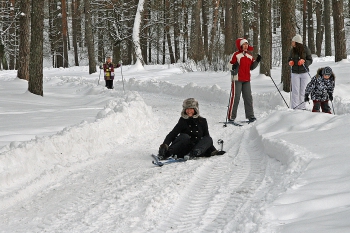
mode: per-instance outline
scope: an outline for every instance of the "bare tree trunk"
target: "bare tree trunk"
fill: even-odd
[[[209,6],[208,0],[202,0],[202,30],[203,40],[204,54],[207,58],[208,57],[209,39],[208,40],[209,34],[208,24],[209,8],[208,4]]]
[[[235,45],[234,41],[235,41],[233,30],[234,32],[233,24],[234,26],[233,17],[233,5],[232,0],[226,0],[225,11],[225,23],[224,27],[222,27],[224,31],[225,39],[224,54],[227,55],[231,55],[235,50]]]
[[[187,57],[186,56],[188,53],[189,35],[188,30],[189,19],[189,15],[188,4],[186,0],[183,0],[183,4],[184,18],[184,35],[183,52],[183,62],[185,62]]]
[[[331,39],[332,29],[330,21],[331,4],[330,3],[331,0],[324,0],[324,23],[325,29],[324,27],[325,33],[325,56],[332,56],[332,46]]]
[[[280,19],[281,21],[280,14],[280,7],[279,0],[273,0],[272,2],[273,8],[273,12],[276,12],[273,14],[273,18],[274,17],[272,21],[273,23],[273,33],[276,34],[277,32],[277,28],[281,27],[280,26]]]
[[[232,1],[234,2],[233,7],[234,10],[233,15],[233,21],[230,22],[233,23],[233,37],[236,38],[240,38],[244,37],[243,23],[242,4],[242,0],[235,0],[237,1]]]
[[[252,10],[254,15],[253,18],[252,24],[253,34],[253,38],[252,43],[254,47],[254,51],[253,52],[254,56],[260,53],[259,42],[259,34],[260,36],[259,29],[259,17],[260,19],[259,10],[259,5],[261,0],[256,0],[252,5]]]
[[[30,53],[29,77],[28,86],[28,91],[34,94],[43,96],[43,42],[44,20],[44,7],[45,0],[36,0],[32,1],[31,14],[31,25],[33,25],[31,28]]]
[[[291,47],[291,40],[295,35],[295,28],[293,24],[290,22],[295,22],[295,9],[296,5],[295,0],[281,0],[280,5],[281,3],[281,18],[282,52],[282,69],[281,76],[282,74],[281,80],[283,83],[283,90],[286,92],[290,92],[291,78],[290,68],[288,62],[290,61],[288,60],[289,56]]]
[[[91,11],[90,0],[84,0],[85,14],[85,40],[87,44],[88,53],[89,63],[89,74],[95,73],[96,71],[96,65],[94,47],[93,34],[92,30],[91,15]]]
[[[62,43],[63,49],[63,55],[62,53],[63,59],[63,67],[67,68],[69,66],[68,57],[68,31],[67,12],[67,7],[66,0],[61,0],[62,12],[62,39],[63,45]]]
[[[170,1],[168,0],[164,0],[165,8],[165,30],[166,38],[168,46],[168,49],[170,57],[170,63],[173,64],[175,63],[175,59],[172,45],[170,33]]]
[[[97,44],[97,59],[98,63],[104,63],[106,54],[105,55],[104,46],[104,34],[106,33],[105,30],[97,30],[97,35],[98,39]],[[105,20],[106,15],[106,11],[98,10],[97,15],[98,13],[98,23],[100,24],[99,26],[105,29],[108,27],[108,22],[109,21]],[[108,56],[111,56],[111,54],[108,54]],[[114,62],[114,59],[113,60]]]
[[[20,3],[20,10],[23,14],[20,17],[20,34],[19,55],[19,69],[18,67],[17,77],[21,79],[29,80],[29,66],[30,44],[30,7],[31,5],[30,0],[21,0]]]
[[[144,63],[147,64],[148,64],[147,60],[148,54],[148,45],[147,41],[148,35],[148,30],[149,30],[147,26],[149,18],[148,19],[149,12],[148,14],[149,9],[146,7],[149,5],[145,4],[144,7],[144,9],[142,13],[142,26],[143,30],[140,32],[142,36],[141,36],[140,40],[141,44],[142,56],[144,59]]]
[[[181,12],[180,11],[181,7],[180,5],[180,1],[175,1],[174,12],[173,29],[174,27],[174,39],[175,57],[175,62],[178,62],[180,59],[180,36],[181,34],[180,29],[180,25],[181,25],[185,22],[181,22],[180,19]]]
[[[78,6],[79,1],[77,0],[72,0],[72,5],[71,10],[72,8],[72,39],[74,52],[74,56],[75,66],[79,66],[78,47],[78,43],[77,39],[78,35],[78,24],[80,24],[80,21],[78,17],[78,13],[79,4]]]
[[[334,27],[334,35],[335,55],[335,62],[337,62],[347,58],[346,51],[346,42],[345,33],[343,9],[343,0],[332,0],[333,15]]]
[[[243,17],[243,37],[247,39],[249,41],[251,41],[250,34],[250,30],[252,27],[252,17]],[[248,1],[249,2],[245,2],[241,3],[243,4],[242,8],[243,12],[242,12],[244,16],[247,16],[251,14],[251,5],[255,3],[254,2]]]
[[[212,0],[213,12],[213,19],[211,31],[210,36],[210,41],[208,53],[208,59],[210,64],[212,64],[213,58],[214,43],[215,43],[216,34],[218,23],[218,17],[220,2],[220,0]]]
[[[192,9],[193,15],[191,28],[190,43],[190,51],[189,55],[196,63],[204,59],[204,52],[201,27],[200,13],[202,1],[198,0],[195,5],[193,5]]]
[[[322,45],[324,29],[323,24],[322,17],[323,13],[322,8],[322,3],[318,1],[316,1],[316,9],[315,7],[317,23],[316,44],[316,54],[319,58],[321,55]]]
[[[308,10],[308,25],[307,29],[308,33],[308,46],[311,51],[311,54],[315,54],[315,49],[314,34],[313,17],[313,0],[308,0],[307,8]]]
[[[10,10],[9,18],[12,22],[10,25],[9,32],[10,36],[9,51],[9,69],[13,70],[15,69],[16,53],[16,41],[17,43],[16,36],[16,27],[17,23],[15,17],[15,7],[11,7]],[[14,6],[15,6],[15,2],[14,0],[10,0],[11,5]]]
[[[303,41],[306,42],[307,28],[307,0],[303,0],[303,32],[302,37],[303,35]],[[281,8],[285,6],[281,5]],[[300,34],[300,32],[297,33]],[[282,12],[281,13],[282,15]]]
[[[263,55],[264,56],[260,63],[260,74],[263,74],[267,76],[271,76],[271,71],[270,73],[271,67],[271,18],[271,0],[266,0],[264,1],[260,1],[260,32],[261,32],[260,36],[260,40],[265,42],[260,44],[260,51]]]

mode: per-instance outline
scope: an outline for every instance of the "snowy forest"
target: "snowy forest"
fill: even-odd
[[[290,73],[287,61],[290,48],[291,39],[296,33],[302,35],[304,43],[309,47],[312,53],[318,56],[335,56],[335,61],[345,60],[349,52],[349,33],[350,1],[336,0],[262,0],[258,1],[242,0],[35,0],[0,0],[0,29],[1,27],[0,52],[1,69],[18,69],[18,78],[29,81],[29,91],[42,96],[42,76],[43,62],[45,61],[53,67],[67,67],[83,65],[89,65],[89,74],[95,73],[98,65],[104,61],[106,56],[112,56],[115,62],[122,61],[124,65],[139,63],[144,64],[165,64],[182,63],[183,68],[190,72],[195,67],[200,70],[226,71],[229,57],[235,50],[235,39],[242,37],[246,38],[254,48],[253,55],[261,54],[263,58],[260,67],[260,74],[270,75],[270,71],[273,66],[282,66],[281,79],[285,91],[289,90]]]

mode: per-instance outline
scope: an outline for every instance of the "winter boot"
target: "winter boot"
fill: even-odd
[[[169,158],[168,153],[169,151],[168,150],[169,148],[167,144],[161,144],[159,148],[158,156],[159,160],[163,160],[167,158],[168,156]]]
[[[210,156],[222,155],[226,153],[226,151],[221,151],[215,150],[211,152]]]
[[[250,117],[252,118],[249,118],[248,122],[249,120],[249,123],[251,123],[256,121],[256,118],[254,117]]]

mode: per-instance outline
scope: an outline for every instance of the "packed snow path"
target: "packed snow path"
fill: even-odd
[[[151,153],[155,152],[167,133],[176,123],[180,115],[182,98],[145,92],[141,94],[146,104],[152,106],[155,118],[151,119],[157,127],[148,129],[138,136],[137,132],[104,154],[94,154],[91,159],[65,169],[54,169],[48,174],[43,174],[29,185],[18,188],[11,196],[7,195],[2,201],[9,201],[0,214],[1,224],[1,232],[24,232],[29,231],[68,232],[211,232],[221,230],[225,232],[255,232],[264,225],[258,211],[264,203],[260,199],[265,199],[271,184],[267,168],[277,163],[259,151],[259,142],[249,140],[251,125],[241,127],[229,126],[225,128],[219,121],[227,110],[210,102],[200,101],[200,108],[202,115],[208,118],[211,134],[215,143],[219,138],[223,139],[226,155],[174,164],[160,168],[151,164]],[[148,133],[152,137],[145,137]]]

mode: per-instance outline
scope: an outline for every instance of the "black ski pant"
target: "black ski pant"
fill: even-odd
[[[113,89],[113,80],[105,80],[106,84],[105,86],[109,89]]]
[[[320,107],[322,110],[322,112],[329,113],[331,114],[331,109],[329,105],[328,100],[324,101],[321,101],[313,100],[313,105],[314,103],[313,107],[312,112],[320,112]]]
[[[206,157],[210,156],[211,151],[215,149],[213,145],[213,141],[211,137],[209,136],[205,136],[203,137],[196,143],[191,142],[191,137],[187,134],[182,133],[173,141],[169,147],[169,156],[172,155],[177,155],[178,158],[182,158],[193,150],[198,150],[202,153],[197,157]]]

